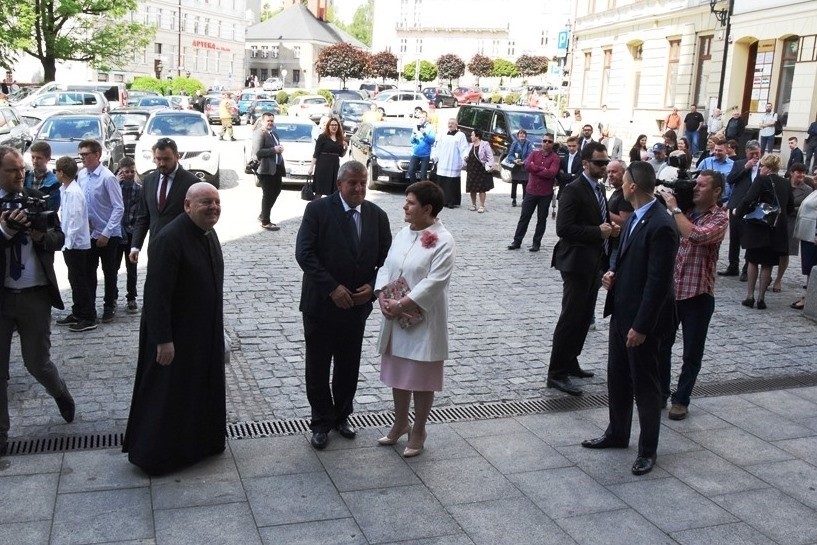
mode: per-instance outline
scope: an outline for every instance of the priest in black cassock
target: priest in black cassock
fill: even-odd
[[[190,186],[184,202],[185,214],[181,214],[164,228],[148,247],[148,265],[144,291],[144,304],[140,327],[139,354],[131,407],[123,448],[128,454],[129,461],[151,475],[163,474],[189,465],[225,449],[226,414],[223,317],[223,258],[218,238],[213,228],[220,216],[219,193],[212,185],[202,182]]]

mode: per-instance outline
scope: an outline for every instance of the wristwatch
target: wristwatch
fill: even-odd
[[[673,217],[678,214],[682,214],[682,210],[678,207],[674,207],[676,208],[668,209],[667,211],[669,215]]]

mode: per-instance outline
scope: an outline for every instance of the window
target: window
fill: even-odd
[[[588,89],[590,77],[590,69],[592,58],[592,52],[584,52],[584,61],[583,72],[582,85],[581,100],[583,107],[588,97]]]
[[[400,40],[400,44],[399,49],[400,53],[406,53],[407,51],[407,39],[405,38],[401,38]]]
[[[638,108],[640,99],[640,85],[643,42],[635,42],[628,45],[633,59],[632,78],[632,99],[631,97],[632,108]]]
[[[252,58],[257,58],[258,53],[258,49],[257,46],[253,45],[252,47],[251,45],[250,56]]]
[[[693,100],[695,105],[699,107],[705,108],[707,104],[706,97],[710,71],[704,69],[704,63],[709,64],[711,60],[711,54],[712,36],[700,36],[698,44],[698,54],[696,62],[696,69],[695,86]]]
[[[668,107],[672,107],[675,101],[680,55],[680,40],[669,40],[669,53],[665,86],[664,106]]]
[[[603,68],[601,82],[600,104],[606,103],[606,97],[609,86],[611,70],[612,56],[612,49],[605,49],[603,52]]]
[[[300,82],[301,72],[299,69],[294,69],[292,75],[293,79],[293,83],[297,84],[298,83]]]
[[[264,81],[268,78],[268,69],[264,68],[262,68],[260,73],[261,73],[259,80]]]
[[[161,55],[162,53],[162,44],[160,43],[155,43],[154,46],[154,53],[157,55]]]
[[[275,45],[271,46],[270,53],[272,58],[278,58],[279,54],[279,46]]]
[[[268,58],[269,55],[268,46],[261,46],[261,57],[264,58]]]
[[[787,39],[783,42],[782,62],[777,91],[777,99],[774,112],[777,112],[779,119],[783,126],[787,124],[790,107],[794,72],[799,50],[799,37],[795,36]]]
[[[423,39],[419,37],[416,41],[416,53],[421,54],[423,51]]]
[[[203,34],[206,35],[204,36],[209,35],[210,31],[210,19],[208,18],[204,18]]]
[[[548,33],[547,31],[543,31],[541,32],[540,41],[540,45],[545,47],[548,43]]]
[[[493,40],[492,42],[492,46],[491,50],[492,52],[492,56],[495,57],[499,55],[500,47],[500,40]]]
[[[293,57],[297,59],[300,58],[301,54],[301,47],[299,46],[294,46],[293,49]]]
[[[775,40],[765,40],[757,43],[757,52],[754,67],[751,94],[751,99],[749,109],[750,112],[764,112],[766,103],[771,101],[771,79],[773,68]]]
[[[507,52],[508,56],[512,56],[511,57],[515,55],[515,41],[508,41],[508,47]]]

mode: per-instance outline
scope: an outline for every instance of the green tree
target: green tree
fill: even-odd
[[[519,75],[518,69],[514,63],[505,59],[494,59],[492,74],[495,77],[515,77]]]
[[[469,72],[478,78],[491,76],[492,74],[494,64],[491,59],[483,55],[475,54],[470,61],[467,66]]]
[[[260,21],[262,22],[272,18],[279,14],[284,8],[279,8],[273,10],[268,2],[264,2],[261,10],[260,17]]]
[[[335,18],[334,7],[330,5],[330,7],[327,11],[327,19],[339,28],[354,37],[367,46],[371,47],[372,39],[374,0],[368,0],[366,4],[358,7],[353,16],[351,23],[347,24]]]
[[[341,79],[343,88],[346,88],[346,80],[350,78],[364,78],[369,66],[370,55],[366,52],[347,43],[341,42],[326,47],[321,50],[315,63],[315,71],[321,77],[336,77]]]
[[[420,64],[419,81],[424,82],[432,81],[437,78],[438,71],[436,66],[429,61],[421,60]],[[405,65],[401,76],[406,80],[412,81],[415,80],[415,73],[416,61],[411,61]]]
[[[546,73],[548,69],[548,58],[541,56],[521,55],[516,61],[515,65],[520,75],[527,76],[532,76]]]
[[[4,0],[0,5],[0,26],[4,33],[4,39],[0,41],[0,67],[11,71],[14,64],[19,58],[18,52],[25,47],[29,47],[32,42],[32,34],[23,29],[32,29],[36,18],[33,2],[16,3],[9,0]]]
[[[397,68],[398,59],[395,55],[388,51],[382,51],[371,56],[369,66],[369,75],[382,78],[385,83],[385,78],[397,78],[399,74]]]
[[[436,65],[438,72],[439,78],[447,79],[450,87],[452,79],[461,77],[465,71],[465,63],[460,57],[454,54],[444,54],[437,59]]]
[[[153,40],[155,29],[149,26],[126,22],[125,16],[137,8],[137,0],[25,0],[16,3],[6,0],[2,10],[13,14],[14,24],[4,27],[4,46],[12,50],[20,50],[36,58],[42,63],[45,82],[54,81],[57,61],[73,61],[88,62],[96,69],[107,70],[127,64],[133,56],[133,52],[144,48]]]

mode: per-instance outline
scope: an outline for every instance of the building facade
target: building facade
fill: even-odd
[[[558,33],[569,25],[573,12],[571,2],[531,2],[524,0],[509,0],[498,5],[492,0],[374,0],[372,52],[391,51],[398,59],[398,70],[420,58],[434,63],[443,54],[455,53],[467,62],[476,54],[513,61],[523,54],[555,57],[560,53],[557,46]],[[554,63],[553,75],[561,82],[561,72]],[[469,75],[462,79],[464,83],[476,83],[476,78]]]

